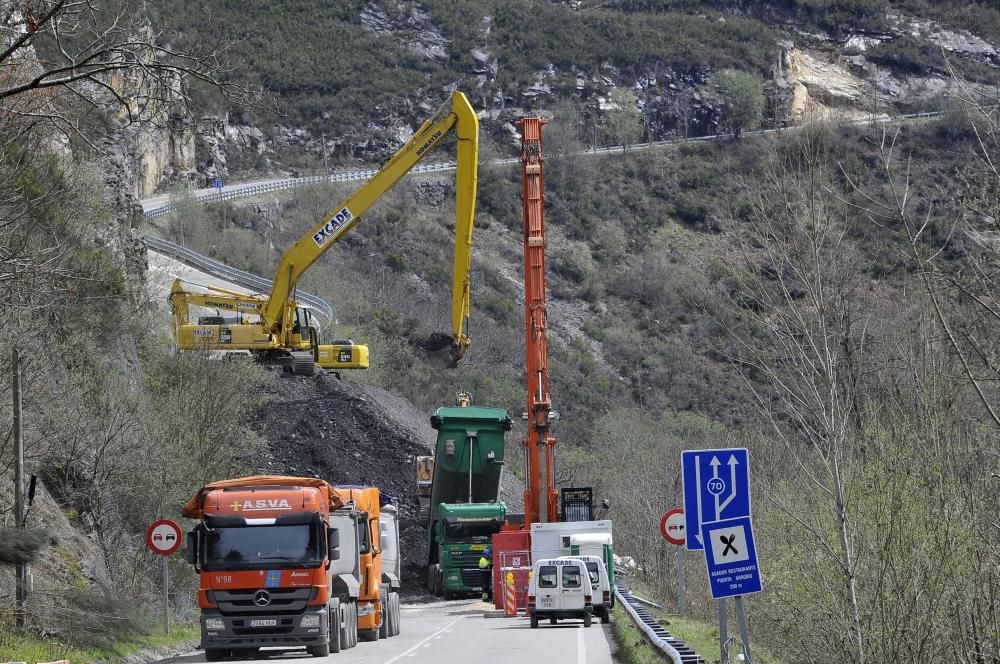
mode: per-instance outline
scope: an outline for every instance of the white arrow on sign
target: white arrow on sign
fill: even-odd
[[[727,464],[730,468],[731,473],[730,494],[720,505],[718,494],[716,497],[716,519],[719,520],[722,518],[721,513],[735,498],[737,494],[736,481],[736,468],[738,461],[735,455],[731,455]],[[718,466],[720,463],[717,458],[713,457],[712,462],[714,474],[717,477]]]

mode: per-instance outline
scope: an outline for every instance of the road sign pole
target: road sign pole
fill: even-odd
[[[676,564],[678,576],[679,610],[679,614],[682,618],[686,616],[686,604],[685,581],[684,558],[684,547],[678,547],[676,550]]]
[[[162,562],[163,592],[163,610],[164,632],[166,636],[169,636],[169,572],[167,556],[161,556]]]
[[[735,598],[736,613],[743,646],[744,661],[748,664],[752,664],[750,649],[750,644],[742,594]]]
[[[727,620],[726,599],[718,599],[719,615],[720,643],[720,664],[729,664],[728,653],[728,639]]]

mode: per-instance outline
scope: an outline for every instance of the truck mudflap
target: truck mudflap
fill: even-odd
[[[270,647],[302,647],[323,645],[328,642],[330,633],[329,614],[326,607],[309,607],[305,612],[295,615],[258,613],[236,616],[224,615],[217,610],[201,609],[201,649],[232,649]]]

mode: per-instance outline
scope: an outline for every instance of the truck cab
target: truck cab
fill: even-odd
[[[585,563],[578,558],[566,557],[564,558],[549,558],[538,560],[534,563],[528,589],[528,612],[532,629],[536,629],[541,619],[548,619],[551,625],[555,625],[559,619],[582,619],[585,627],[592,625],[593,605],[593,590]]]
[[[506,515],[506,506],[502,501],[493,503],[443,504],[438,505],[432,540],[437,547],[431,558],[437,562],[431,569],[430,587],[434,593],[449,598],[457,596],[483,593],[483,576],[479,566],[479,561],[485,549],[489,548],[492,536],[501,531]]]
[[[262,647],[304,648],[314,656],[321,657],[356,645],[358,632],[378,631],[383,614],[380,601],[383,588],[379,570],[373,578],[372,540],[379,541],[378,489],[366,488],[365,500],[356,492],[339,490],[320,479],[277,476],[255,476],[206,484],[184,507],[182,515],[199,521],[189,535],[185,557],[199,573],[199,606],[201,610],[201,646],[210,662],[227,656],[252,654]],[[376,510],[374,516],[367,510],[373,493]],[[386,537],[398,536],[398,530],[387,531]]]

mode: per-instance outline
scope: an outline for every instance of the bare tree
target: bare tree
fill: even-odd
[[[229,71],[223,58],[226,48],[219,44],[206,44],[183,50],[170,45],[163,35],[156,33],[130,0],[119,2],[92,0],[34,0],[26,3],[0,0],[0,122],[16,118],[31,125],[42,122],[54,125],[62,134],[82,136],[87,123],[100,122],[107,111],[113,119],[126,122],[166,122],[176,106],[188,104],[187,89],[193,81],[212,86],[237,103],[260,101],[260,94],[226,79]]]
[[[856,447],[857,371],[866,360],[871,304],[859,266],[845,233],[845,207],[830,193],[826,133],[821,129],[805,132],[763,169],[763,182],[748,188],[753,213],[748,223],[737,223],[736,234],[744,259],[735,270],[739,285],[734,294],[734,303],[746,326],[731,329],[738,350],[733,358],[776,437],[785,447],[786,459],[801,490],[786,493],[773,486],[764,494],[819,551],[822,560],[838,569],[843,584],[839,592],[829,592],[834,606],[841,609],[828,617],[843,624],[830,631],[849,635],[849,642],[835,646],[854,662],[867,661],[862,607],[858,592],[858,562],[856,552],[856,528],[850,495],[852,460]],[[820,511],[811,511],[788,497],[809,494]]]

